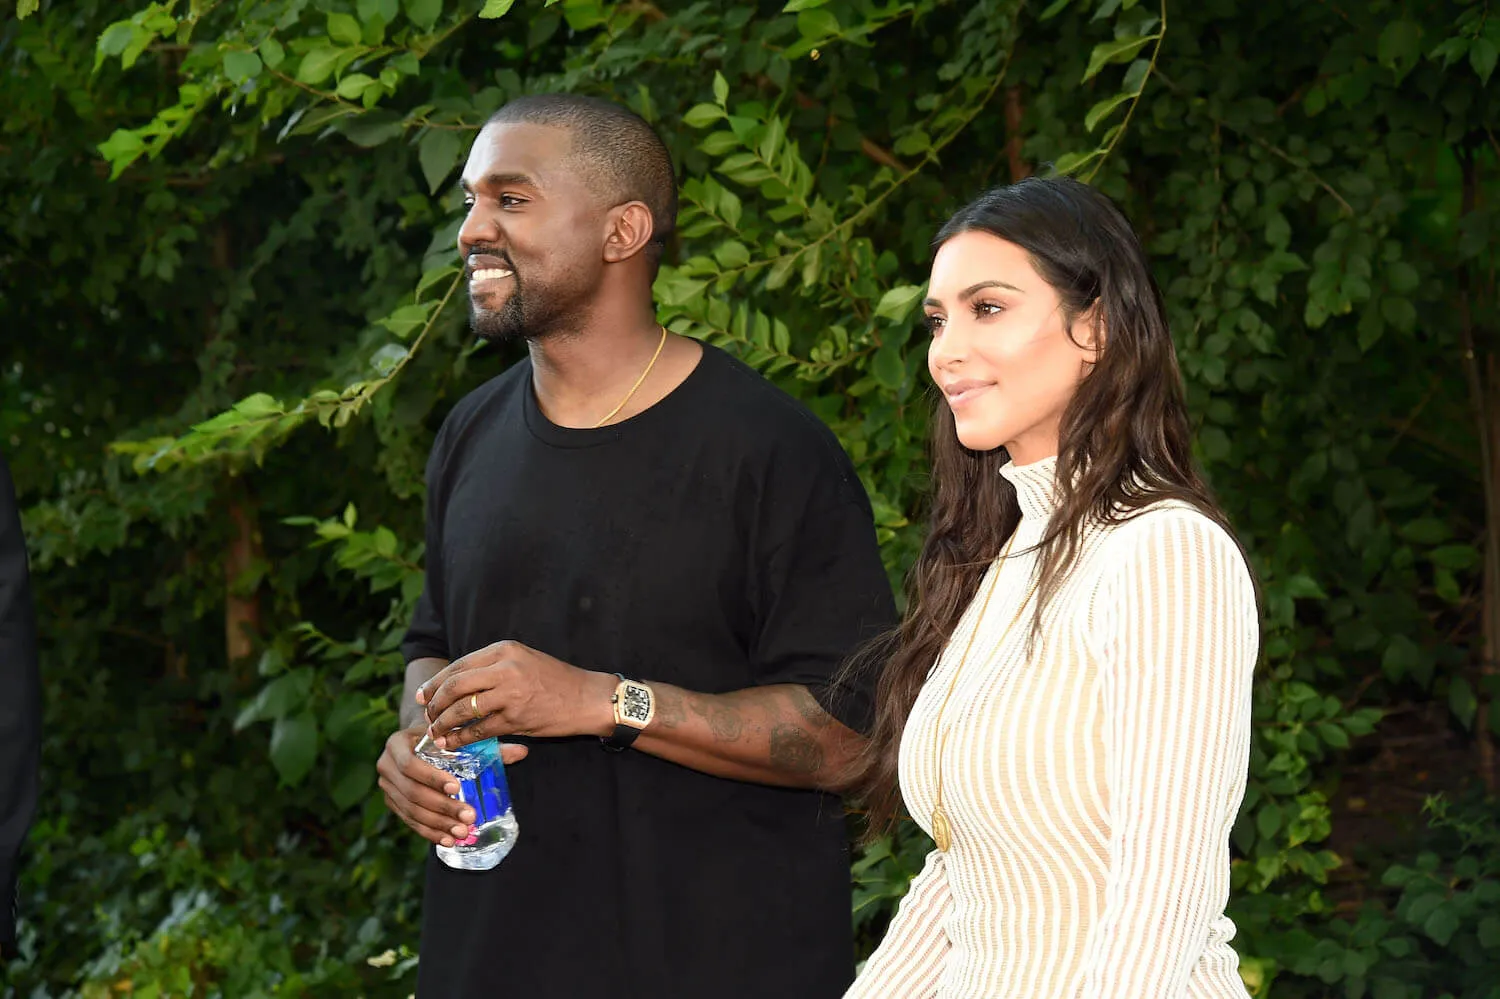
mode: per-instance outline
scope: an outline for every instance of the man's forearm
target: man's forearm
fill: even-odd
[[[449,664],[449,660],[433,657],[414,659],[407,664],[401,702],[399,708],[399,718],[402,729],[411,729],[426,725],[427,721],[423,706],[416,703],[415,696],[417,689],[429,680]]]
[[[845,784],[847,768],[864,743],[863,738],[827,714],[804,686],[787,684],[753,688],[716,695],[696,693],[665,684],[650,683],[656,697],[656,716],[634,743],[633,748],[714,776],[780,786],[839,790]]]

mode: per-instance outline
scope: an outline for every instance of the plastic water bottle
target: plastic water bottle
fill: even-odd
[[[465,870],[488,870],[499,864],[513,848],[519,829],[512,807],[498,740],[491,738],[450,751],[437,747],[428,731],[415,747],[416,754],[426,762],[454,776],[458,780],[460,791],[453,797],[475,809],[474,832],[451,847],[437,846],[437,856],[450,868]]]

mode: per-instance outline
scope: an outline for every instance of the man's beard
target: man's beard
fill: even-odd
[[[482,308],[470,298],[470,317],[472,330],[480,339],[493,344],[502,345],[535,335],[528,328],[519,281],[501,308],[493,311]]]

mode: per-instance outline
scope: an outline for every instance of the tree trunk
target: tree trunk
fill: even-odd
[[[1031,169],[1022,156],[1023,136],[1022,129],[1024,113],[1021,88],[1018,84],[1007,88],[1004,105],[1007,137],[1006,152],[1011,183],[1018,182],[1031,174]]]
[[[260,626],[259,584],[251,582],[264,557],[253,504],[241,481],[235,479],[227,512],[233,529],[224,560],[225,594],[225,636],[227,661],[232,666],[253,653]]]
[[[1459,270],[1459,323],[1461,358],[1476,423],[1480,450],[1480,471],[1485,507],[1485,536],[1483,554],[1481,644],[1475,687],[1477,707],[1473,721],[1477,771],[1489,795],[1495,795],[1500,788],[1497,780],[1495,744],[1489,728],[1492,703],[1489,688],[1500,661],[1500,453],[1496,453],[1500,437],[1500,406],[1495,405],[1500,382],[1493,349],[1481,349],[1476,343],[1471,297],[1472,277],[1467,264]],[[1463,176],[1461,219],[1475,209],[1479,191],[1479,163],[1471,151],[1461,157]]]

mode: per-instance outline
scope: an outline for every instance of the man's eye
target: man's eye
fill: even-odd
[[[463,205],[466,210],[474,208],[475,200],[473,197],[465,197],[463,201]]]
[[[511,195],[502,195],[499,200],[503,207],[515,207],[525,203],[525,200]]]

